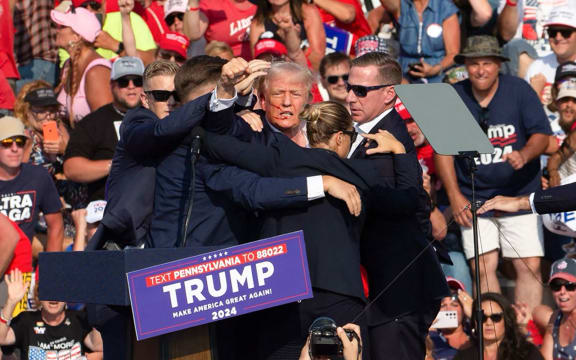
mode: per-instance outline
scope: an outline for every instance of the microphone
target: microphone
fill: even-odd
[[[201,144],[202,146],[202,140],[204,136],[204,129],[198,126],[197,126],[192,129],[191,133],[192,137],[192,144],[191,148],[192,160],[194,164],[197,160],[200,154]]]

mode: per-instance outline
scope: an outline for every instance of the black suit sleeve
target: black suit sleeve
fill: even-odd
[[[202,167],[204,177],[207,187],[214,191],[226,193],[230,199],[249,210],[267,210],[280,209],[290,207],[304,206],[308,204],[307,192],[307,182],[305,177],[291,178],[271,178],[261,177],[254,173],[233,166],[217,165],[206,165]]]
[[[566,185],[555,187],[545,190],[537,190],[534,197],[534,207],[538,214],[543,214],[576,210],[576,183],[572,183]]]
[[[128,152],[140,156],[154,156],[164,149],[168,149],[177,143],[193,129],[204,117],[206,113],[210,94],[208,94],[187,103],[163,119],[158,119],[151,111],[147,111],[140,109],[127,115],[121,129],[121,141],[123,141]]]

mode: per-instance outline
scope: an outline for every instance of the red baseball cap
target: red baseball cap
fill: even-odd
[[[463,283],[459,280],[453,277],[447,276],[446,279],[448,286],[451,290],[461,290],[465,291],[465,287]]]
[[[255,52],[255,58],[265,53],[272,53],[280,56],[283,55],[287,55],[287,50],[285,46],[281,41],[275,39],[269,38],[261,39],[256,43],[254,48]]]
[[[181,34],[174,32],[168,32],[164,34],[164,35],[159,44],[160,49],[175,51],[176,52],[185,58],[187,57],[187,50],[189,45],[189,41],[187,37]]]

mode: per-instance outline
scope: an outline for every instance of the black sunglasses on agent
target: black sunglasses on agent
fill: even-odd
[[[563,286],[565,287],[566,291],[570,291],[571,292],[576,290],[576,283],[572,282],[569,282],[561,280],[558,280],[554,279],[549,285],[552,291],[556,292],[560,291]]]
[[[11,148],[14,142],[16,144],[18,148],[22,148],[26,145],[27,138],[22,136],[15,136],[17,137],[12,137],[4,139],[0,142],[3,148]]]
[[[390,86],[393,86],[397,84],[388,84],[372,86],[354,85],[347,83],[346,86],[346,91],[349,92],[352,90],[355,95],[355,96],[360,97],[362,98],[367,96],[368,92]]]
[[[350,136],[351,138],[351,143],[354,143],[356,140],[358,135],[357,131],[353,130],[342,130],[343,133]]]
[[[121,88],[125,88],[129,86],[131,80],[135,88],[136,87],[142,87],[143,85],[143,77],[141,76],[124,76],[122,77],[117,79],[116,81],[119,87]]]
[[[160,102],[164,102],[168,101],[170,97],[173,97],[176,102],[177,102],[181,101],[176,91],[158,90],[149,90],[144,93],[153,97],[155,101]]]
[[[340,77],[344,82],[347,82],[349,77],[349,74],[344,74],[342,75],[336,75],[328,76],[326,77],[326,81],[330,84],[335,84],[339,81]]]

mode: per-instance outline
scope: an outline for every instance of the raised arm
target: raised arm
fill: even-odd
[[[505,5],[502,11],[499,15],[498,20],[498,31],[501,37],[505,42],[509,41],[513,38],[516,33],[518,27],[519,21],[518,10],[517,8],[518,4],[518,0],[507,0]]]
[[[209,24],[208,18],[206,16],[199,8],[199,0],[189,0],[187,9],[184,16],[183,30],[185,35],[192,41],[200,39],[205,33]]]
[[[346,24],[351,23],[355,20],[356,16],[356,11],[353,5],[342,2],[338,0],[315,0],[314,3],[315,5],[324,10],[333,16],[339,21]]]
[[[130,18],[130,13],[134,7],[134,0],[118,0],[118,5],[120,9],[121,16],[122,34],[122,42],[124,46],[126,56],[138,57],[138,52],[136,48],[136,42]]]
[[[19,303],[26,293],[27,288],[27,284],[24,279],[20,270],[16,269],[9,274],[6,274],[4,278],[7,288],[8,295],[6,302],[0,311],[1,312],[1,316],[4,321],[0,321],[0,345],[13,345],[16,341],[15,333],[8,323],[12,318],[12,314],[17,304]]]

